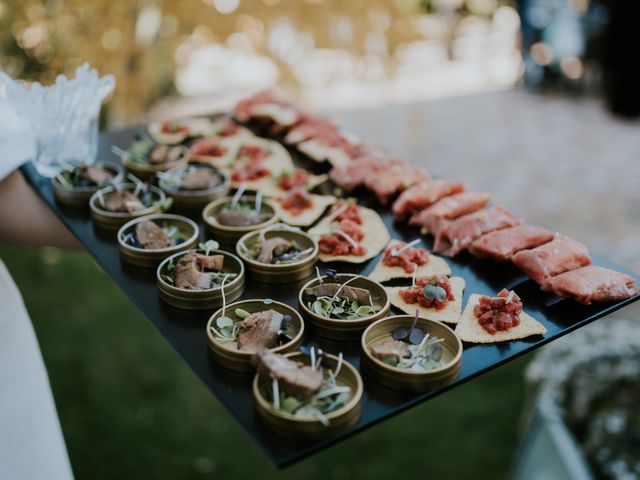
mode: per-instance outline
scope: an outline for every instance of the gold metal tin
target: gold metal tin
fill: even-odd
[[[55,198],[58,202],[65,205],[75,207],[87,207],[91,196],[98,190],[97,186],[78,187],[71,189],[65,188],[55,176],[52,180]],[[113,181],[116,184],[121,182],[123,178],[123,171],[121,166],[112,163],[104,162],[97,162],[92,166],[101,166],[110,171],[114,174]]]
[[[264,233],[266,239],[274,237],[281,237],[290,241],[295,241],[300,245],[302,250],[313,248],[313,251],[304,258],[295,262],[284,264],[267,264],[256,261],[249,256],[247,249],[252,249],[255,245],[262,230],[248,233],[239,239],[236,245],[236,251],[245,264],[250,277],[258,281],[269,283],[288,283],[303,280],[313,274],[318,254],[318,244],[312,237],[302,231],[280,230],[269,230]]]
[[[113,187],[107,187],[95,192],[90,198],[89,203],[92,218],[96,225],[108,230],[117,230],[123,225],[129,221],[136,218],[155,213],[160,213],[161,209],[161,204],[166,197],[163,191],[154,186],[149,186],[154,197],[154,205],[131,213],[125,212],[112,212],[105,210],[98,206],[97,201],[99,192],[105,195],[113,191]],[[119,185],[120,187],[131,191],[135,191],[136,185],[132,183]]]
[[[173,206],[177,209],[187,211],[200,211],[204,206],[213,201],[228,195],[230,188],[230,183],[228,175],[207,164],[198,162],[190,162],[190,163],[208,167],[216,171],[223,179],[223,183],[215,187],[206,190],[190,191],[176,189],[170,186],[160,176],[158,184],[161,189],[169,196],[173,199]],[[184,169],[188,164],[167,171],[168,174],[173,170]]]
[[[215,218],[215,215],[226,205],[231,202],[232,196],[228,196],[215,200],[203,208],[202,216],[206,230],[210,233],[213,238],[226,248],[233,249],[239,238],[248,233],[253,231],[262,229],[275,223],[278,221],[278,214],[272,202],[264,197],[262,201],[261,212],[272,213],[272,217],[268,220],[259,224],[244,227],[220,225]],[[243,195],[242,199],[250,202],[255,202],[255,196],[251,195]]]
[[[122,163],[128,172],[134,175],[141,180],[146,181],[151,179],[156,173],[166,171],[170,169],[178,167],[187,163],[186,150],[185,148],[185,154],[177,160],[160,164],[153,164],[143,165],[129,160],[128,155],[123,155],[122,159]]]
[[[385,318],[377,321],[369,326],[361,336],[362,358],[361,367],[364,372],[379,383],[389,388],[400,390],[420,392],[440,388],[452,382],[458,377],[461,363],[463,348],[462,343],[453,330],[442,323],[425,318],[420,317],[416,325],[431,335],[444,339],[443,345],[444,349],[443,356],[447,361],[442,367],[425,372],[418,372],[391,366],[374,357],[369,350],[369,346],[380,341],[391,340],[393,330],[402,326],[409,328],[415,318],[410,315],[400,315]]]
[[[269,350],[280,354],[297,351],[302,342],[304,330],[304,322],[298,311],[286,304],[270,299],[265,304],[265,299],[250,299],[228,304],[225,309],[228,315],[238,307],[250,313],[271,309],[275,310],[283,314],[291,315],[293,324],[297,332],[294,338],[287,343]],[[245,372],[251,372],[255,370],[251,363],[252,352],[238,351],[236,342],[220,342],[210,330],[216,319],[222,315],[222,309],[218,309],[210,318],[206,327],[210,354],[216,361],[228,369]]]
[[[221,287],[206,290],[190,290],[178,288],[167,283],[161,276],[166,273],[167,265],[171,260],[175,261],[181,256],[188,252],[183,250],[167,258],[158,266],[156,275],[160,298],[167,303],[178,308],[188,310],[209,310],[219,308],[223,303]],[[225,284],[224,291],[227,302],[232,302],[240,297],[244,291],[245,277],[244,266],[241,260],[235,255],[229,252],[221,250],[216,250],[210,253],[225,255],[223,271],[239,274],[236,278]]]
[[[271,430],[281,435],[300,438],[321,438],[345,429],[355,424],[360,416],[363,391],[363,384],[360,374],[350,363],[344,360],[337,377],[338,383],[342,385],[347,385],[351,387],[353,395],[347,404],[337,410],[326,415],[330,425],[325,426],[319,420],[310,418],[300,418],[290,414],[276,410],[271,404],[265,394],[266,389],[271,388],[272,380],[261,375],[255,374],[252,387],[256,411],[261,421]],[[299,352],[286,355],[290,359],[309,365],[311,358]],[[338,362],[338,356],[324,354],[323,361],[328,363],[328,368],[335,369]]]
[[[198,244],[199,230],[197,224],[188,218],[182,216],[170,214],[154,214],[137,218],[130,221],[123,225],[118,232],[117,236],[121,258],[128,263],[136,266],[150,268],[156,267],[163,259],[175,253],[194,248]],[[179,244],[168,247],[157,249],[147,249],[134,247],[126,243],[123,239],[125,235],[134,230],[138,223],[147,220],[168,223],[176,226],[186,240]]]
[[[350,340],[359,338],[363,330],[370,324],[375,321],[388,315],[390,308],[390,301],[386,291],[381,284],[366,277],[361,277],[349,283],[349,286],[368,289],[372,294],[374,299],[380,299],[377,301],[383,305],[381,310],[369,316],[356,320],[349,320],[331,319],[324,317],[318,315],[308,308],[303,299],[303,293],[305,289],[320,284],[317,277],[311,280],[302,287],[299,293],[298,298],[303,315],[312,325],[314,332],[321,336],[336,340]],[[353,274],[338,274],[339,283],[344,283],[350,279],[357,276]],[[322,276],[323,281],[332,282],[327,276]]]

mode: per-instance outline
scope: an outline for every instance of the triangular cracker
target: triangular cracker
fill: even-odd
[[[324,212],[329,206],[336,202],[336,197],[328,195],[309,194],[312,200],[312,206],[304,210],[297,215],[294,215],[289,211],[283,208],[277,198],[274,202],[281,220],[286,223],[293,226],[307,227],[315,222]]]
[[[390,240],[390,235],[384,223],[381,218],[375,211],[365,207],[360,207],[360,214],[362,218],[362,223],[361,227],[364,233],[364,237],[361,243],[366,249],[366,253],[361,256],[347,255],[349,256],[337,256],[325,254],[320,252],[318,256],[319,260],[323,262],[327,262],[340,261],[350,263],[363,263],[376,256],[382,251]],[[308,231],[309,234],[319,240],[320,237],[327,232],[331,222],[327,222],[327,216],[317,225]]]
[[[273,179],[278,177],[283,173],[294,169],[294,165],[289,152],[278,142],[257,138],[241,142],[239,149],[244,145],[259,144],[267,147],[269,151],[269,156],[260,163],[264,165],[269,169],[272,175],[255,180],[250,180],[239,182],[231,181],[231,186],[236,189],[242,185],[248,190],[259,191],[266,195],[268,194],[262,190],[273,191],[274,181]],[[234,158],[230,165],[228,165],[227,173],[230,173],[233,165]]]
[[[440,310],[433,308],[426,308],[417,303],[415,304],[409,304],[404,301],[400,295],[400,291],[410,287],[385,287],[392,305],[406,313],[412,315],[415,313],[416,309],[419,310],[419,316],[437,321],[455,324],[460,321],[462,310],[462,302],[465,285],[464,279],[460,277],[450,277],[451,290],[454,296],[454,300],[449,302],[446,307]]]
[[[381,257],[373,271],[367,276],[371,279],[380,282],[384,282],[392,279],[401,278],[411,278],[414,276],[413,272],[407,273],[401,266],[390,267],[383,264]],[[425,265],[418,266],[416,277],[422,277],[436,275],[436,274],[450,276],[451,270],[446,261],[440,257],[430,254],[428,261]],[[385,250],[393,247],[403,242],[393,239],[387,246]]]
[[[351,159],[343,149],[324,145],[316,140],[311,139],[297,144],[296,148],[313,160],[319,162],[327,161],[335,167],[342,167],[349,163]]]
[[[505,331],[499,331],[492,335],[487,332],[479,323],[474,314],[474,308],[479,302],[481,295],[477,294],[472,294],[469,299],[462,315],[460,323],[456,327],[455,332],[462,341],[472,343],[494,343],[513,340],[522,339],[535,335],[543,335],[548,331],[542,324],[523,311],[520,315],[520,325],[511,328]]]
[[[162,132],[162,126],[164,122],[160,121],[153,122],[149,124],[147,129],[149,134],[154,141],[161,144],[165,144],[169,145],[178,144],[190,137],[203,136],[207,136],[213,134],[213,124],[210,119],[203,117],[193,117],[175,121],[179,124],[189,127],[189,132],[184,132],[166,133]]]

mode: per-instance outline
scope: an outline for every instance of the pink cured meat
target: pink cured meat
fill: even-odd
[[[438,232],[442,224],[447,220],[451,220],[484,208],[488,205],[492,194],[484,192],[463,192],[444,197],[429,207],[415,213],[410,217],[409,224],[413,226],[420,226],[423,233],[430,233],[435,236]]]
[[[515,217],[509,210],[502,206],[497,205],[468,214],[449,222],[441,228],[435,239],[433,251],[452,257],[466,249],[477,239],[483,235],[492,231],[510,227],[521,224],[523,222]]]
[[[556,235],[556,237],[550,242],[530,250],[524,250],[513,255],[512,260],[515,265],[537,283],[542,284],[547,278],[591,264],[591,258],[586,247],[582,243],[561,235]]]
[[[384,170],[383,174],[377,175],[367,175],[364,182],[366,188],[374,193],[380,203],[386,204],[391,196],[397,193],[401,192],[415,184],[426,180],[430,180],[430,175],[426,170],[403,161],[402,163],[394,164]]]
[[[271,90],[263,90],[246,99],[239,101],[236,105],[233,113],[234,117],[240,121],[245,122],[257,118],[262,118],[265,114],[259,110],[265,107],[270,107],[286,113],[291,119],[290,123],[293,124],[299,119],[302,114],[298,106],[294,103]],[[275,118],[270,118],[270,120],[275,121]]]
[[[526,225],[519,225],[514,227],[498,230],[484,235],[472,243],[469,249],[470,253],[481,258],[489,258],[494,260],[503,262],[509,260],[516,252],[537,247],[551,241],[555,237],[554,233],[541,227]]]
[[[396,219],[401,219],[417,210],[421,210],[432,205],[441,199],[450,195],[463,192],[465,188],[463,182],[436,180],[428,180],[414,185],[403,191],[393,204],[392,209],[393,214]]]
[[[343,167],[334,167],[329,173],[329,177],[334,183],[347,192],[349,192],[363,185],[367,176],[372,175],[392,165],[404,163],[403,161],[380,148],[366,143],[358,145],[357,157]]]
[[[544,281],[541,288],[545,291],[551,292],[559,296],[572,298],[583,304],[588,304],[595,302],[617,301],[631,297],[638,293],[636,282],[633,278],[620,272],[597,266],[586,266],[551,277]]]

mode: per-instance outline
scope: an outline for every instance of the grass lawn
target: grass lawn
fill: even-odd
[[[22,293],[33,321],[47,367],[75,474],[78,479],[195,479],[215,476],[221,478],[316,478],[329,479],[402,477],[407,478],[504,478],[518,442],[520,415],[524,401],[523,370],[531,356],[527,356],[335,446],[280,473],[149,324],[86,253],[42,249],[2,247],[0,253]]]

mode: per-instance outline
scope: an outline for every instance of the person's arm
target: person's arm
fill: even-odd
[[[71,233],[25,180],[21,172],[17,169],[0,182],[0,243],[5,244],[45,246],[53,246],[65,248],[82,248],[81,244]]]

